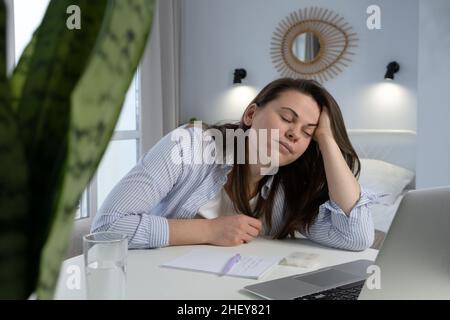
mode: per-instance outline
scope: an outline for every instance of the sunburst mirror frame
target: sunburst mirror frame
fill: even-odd
[[[273,34],[271,45],[271,51],[272,61],[275,67],[282,76],[298,78],[313,79],[321,83],[333,78],[343,71],[343,67],[348,67],[348,64],[353,61],[349,58],[356,54],[348,49],[357,47],[358,40],[357,35],[349,24],[340,16],[331,10],[315,7],[301,9],[292,13],[280,22]],[[308,62],[303,62],[296,57],[292,50],[293,44],[298,35],[307,32],[311,32],[319,39],[320,49],[316,58]]]

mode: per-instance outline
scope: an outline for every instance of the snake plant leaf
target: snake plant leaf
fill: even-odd
[[[67,149],[68,132],[70,117],[71,94],[86,68],[102,25],[107,6],[107,0],[59,0],[50,2],[43,19],[9,83],[13,97],[14,109],[20,129],[20,135],[28,168],[28,185],[29,197],[27,203],[30,209],[27,222],[32,226],[29,231],[28,267],[27,288],[32,288],[24,298],[28,297],[36,285],[39,271],[41,252],[49,233],[51,222],[55,213],[55,202],[61,186]],[[71,5],[78,5],[82,14],[82,26],[80,30],[70,30],[66,23],[68,18],[67,9]],[[22,279],[16,279],[18,286],[22,285]]]
[[[17,111],[18,107],[18,103],[20,102],[22,96],[22,92],[28,75],[30,64],[30,60],[33,55],[37,39],[36,35],[38,31],[38,28],[33,34],[32,38],[22,53],[22,54],[17,65],[13,71],[13,75],[10,80],[10,96],[11,106],[12,110]]]
[[[7,22],[6,13],[6,6],[3,0],[0,5],[0,80],[3,81],[6,79],[6,49],[7,51],[6,44],[7,46],[6,37],[6,20]]]
[[[128,89],[141,58],[151,29],[154,6],[154,0],[116,0],[108,2],[108,8],[104,23],[92,57],[85,71],[72,96],[71,114],[68,149],[68,156],[61,191],[57,200],[57,211],[52,223],[50,235],[43,252],[37,293],[38,298],[43,299],[52,298],[62,260],[67,246],[75,211],[82,193],[97,168],[110,140]]]
[[[0,1],[0,69],[0,189],[0,299],[25,296],[32,289],[27,286],[27,251],[30,243],[27,235],[29,231],[27,204],[27,165],[25,160],[23,147],[20,141],[18,125],[9,103],[9,96],[8,83],[6,77],[6,40],[5,36],[6,14],[5,3]],[[17,281],[22,281],[18,286]]]
[[[27,177],[27,165],[25,159],[23,147],[20,142],[18,126],[9,108],[5,104],[4,90],[2,89],[0,107],[0,284],[0,299],[22,298],[27,297],[32,290],[28,280],[28,250],[30,243],[28,235],[31,227],[28,220],[27,191],[28,184]]]
[[[27,165],[25,159],[23,147],[20,142],[18,126],[9,107],[5,107],[4,90],[2,90],[0,106],[0,284],[0,299],[22,298],[28,296],[32,289],[28,280],[28,250],[30,243],[28,235],[31,227],[28,220],[27,191],[28,184],[27,177]]]

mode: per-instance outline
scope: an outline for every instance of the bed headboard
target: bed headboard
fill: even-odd
[[[355,129],[350,129],[348,132],[349,137],[360,159],[361,158],[369,158],[381,160],[406,168],[414,172],[416,171],[416,134],[414,131],[404,130],[377,130]]]

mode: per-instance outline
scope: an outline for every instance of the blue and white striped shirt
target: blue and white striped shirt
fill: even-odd
[[[173,154],[193,159],[195,150],[201,150],[197,144],[202,140],[202,131],[193,127],[188,128],[184,125],[173,130],[162,138],[143,156],[132,170],[124,176],[108,195],[95,217],[91,232],[110,231],[125,233],[128,237],[129,248],[152,248],[169,246],[169,228],[168,219],[190,219],[195,217],[199,208],[212,199],[222,189],[233,166],[229,163],[203,163],[187,162],[175,163]],[[361,196],[348,217],[334,201],[330,200],[320,206],[318,215],[309,232],[303,235],[313,241],[328,246],[350,250],[364,250],[372,245],[374,238],[374,226],[369,206],[376,201],[376,195],[361,187]],[[279,187],[274,199],[271,230],[267,230],[263,223],[263,235],[274,236],[283,226],[284,207],[284,189]],[[261,189],[261,196],[266,200],[273,180],[272,175]],[[181,130],[190,134],[189,139],[173,139],[175,130]],[[206,143],[214,143],[213,139]]]

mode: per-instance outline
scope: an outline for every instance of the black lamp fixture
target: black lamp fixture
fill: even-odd
[[[387,66],[387,70],[385,74],[384,78],[387,79],[393,80],[394,78],[394,74],[398,72],[400,68],[400,65],[395,61],[391,61]]]
[[[237,84],[242,83],[242,79],[244,79],[246,77],[247,73],[245,69],[241,68],[237,69],[235,69],[234,73],[234,77],[233,84]]]

